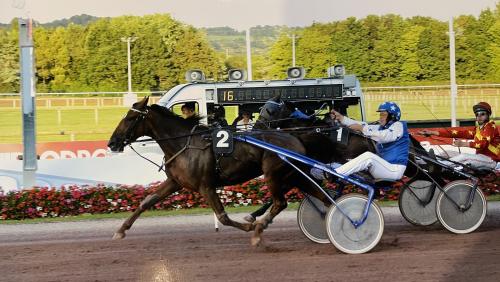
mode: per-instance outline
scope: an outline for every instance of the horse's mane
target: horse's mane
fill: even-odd
[[[194,114],[194,115],[187,118],[183,118],[182,116],[178,115],[171,111],[167,108],[156,104],[154,104],[150,106],[152,110],[159,113],[165,117],[172,119],[178,122],[191,128],[197,125],[200,125],[200,120],[203,118],[198,115],[199,114]]]

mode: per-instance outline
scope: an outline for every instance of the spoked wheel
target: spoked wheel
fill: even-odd
[[[341,208],[352,220],[358,220],[362,218],[365,206],[368,201],[366,196],[358,194],[350,194],[338,198],[337,205],[332,206],[328,212],[326,219],[326,228],[329,239],[340,251],[351,254],[358,254],[368,252],[378,244],[382,236],[384,228],[384,220],[382,212],[379,206],[374,202],[371,203],[366,221],[356,228],[351,222],[340,210]]]
[[[440,191],[432,182],[424,180],[415,180],[402,189],[398,200],[399,208],[402,215],[409,223],[419,226],[426,226],[431,225],[438,221],[436,213],[436,205],[437,197]],[[433,188],[434,192],[430,194]]]
[[[302,201],[299,206],[297,214],[297,218],[300,229],[307,238],[314,242],[323,244],[330,243],[325,227],[325,218],[329,208],[325,206],[323,202],[316,198],[311,196],[306,196]]]
[[[485,219],[487,207],[485,196],[479,188],[476,188],[471,206],[467,209],[466,208],[469,194],[474,187],[472,183],[463,180],[459,180],[448,183],[444,188],[443,192],[438,196],[436,205],[438,219],[445,228],[451,232],[461,234],[470,233],[479,227]]]

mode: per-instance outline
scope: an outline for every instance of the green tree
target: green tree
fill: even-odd
[[[401,63],[400,68],[399,79],[403,81],[416,81],[422,78],[422,70],[419,64],[417,50],[418,52],[418,46],[421,34],[425,28],[416,24],[415,26],[412,26],[402,35],[400,43],[397,49],[398,54]]]
[[[333,42],[332,41],[333,25],[329,24],[313,24],[312,26],[303,30],[299,35],[296,45],[296,65],[305,67],[307,77],[325,77],[327,68],[333,64],[336,60],[335,54],[332,51]]]
[[[376,29],[376,32],[370,32],[370,34],[375,33],[373,48],[370,53],[370,62],[372,67],[371,81],[394,81],[399,75],[401,65],[400,52],[398,52],[398,45],[401,41],[402,36],[406,27],[404,20],[400,16],[394,15],[384,15],[378,21],[374,21],[375,26],[371,29]]]
[[[496,81],[500,81],[500,19],[497,19],[493,26],[489,29],[489,33],[493,39],[487,48],[487,53],[491,60],[489,66],[488,72],[488,76],[492,79]]]
[[[192,27],[188,26],[184,26],[181,36],[178,40],[172,53],[172,59],[170,67],[168,79],[172,81],[172,86],[185,80],[185,72],[190,69],[202,69],[208,77],[216,79],[222,75],[223,66],[223,62],[222,58],[216,56],[215,51],[209,47],[208,42],[203,36]]]
[[[435,81],[442,81],[449,80],[449,41],[447,33],[448,27],[447,23],[440,22],[431,18],[425,18],[424,22],[420,24],[426,29],[422,30],[420,41],[419,41],[417,54],[419,59],[419,64],[422,70],[422,80]]]
[[[488,69],[488,77],[493,80],[498,81],[500,80],[500,3],[498,3],[495,11],[494,12],[494,21],[491,27],[489,28],[488,33],[491,39],[489,43],[486,48],[486,55],[491,58],[490,63]]]
[[[4,92],[17,93],[20,91],[19,64],[19,50],[17,42],[18,42],[18,29],[8,29],[0,28],[0,92]],[[11,24],[17,25],[17,20]]]
[[[353,17],[351,17],[335,24],[335,31],[333,35],[333,43],[332,48],[339,64],[344,64],[348,73],[354,73],[363,80],[367,80],[370,72],[369,52],[373,47],[372,42],[365,39],[369,38],[369,32],[360,21]]]
[[[271,48],[269,52],[269,57],[272,62],[272,65],[269,71],[269,79],[282,79],[285,77],[285,73],[288,67],[292,66],[292,45],[287,33],[283,32],[280,36],[275,43]]]

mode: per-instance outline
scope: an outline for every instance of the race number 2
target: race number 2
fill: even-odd
[[[232,132],[228,130],[224,129],[217,129],[212,132],[212,136],[213,148],[214,152],[218,154],[228,154],[232,153],[233,149],[233,139]]]

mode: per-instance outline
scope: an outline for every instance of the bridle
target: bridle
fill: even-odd
[[[281,109],[284,105],[284,101],[282,99],[279,103],[274,101],[268,100],[261,109],[260,116],[262,116],[266,121],[270,120],[270,117],[277,111]],[[268,103],[271,106],[267,107]]]
[[[123,142],[124,143],[123,145],[125,146],[130,144],[133,143],[132,136],[133,133],[137,127],[140,121],[143,121],[146,117],[150,111],[146,108],[144,111],[133,108],[130,108],[130,112],[131,111],[139,113],[139,114],[132,123],[127,129],[125,133],[125,138]]]
[[[199,147],[190,145],[191,139],[199,125],[196,125],[191,129],[190,134],[176,136],[168,138],[157,139],[156,141],[175,139],[180,138],[187,137],[187,141],[185,145],[181,149],[171,156],[168,160],[164,158],[162,165],[159,165],[138,153],[131,145],[131,144],[135,142],[132,138],[133,133],[137,127],[140,121],[142,121],[146,118],[149,113],[149,109],[147,108],[144,110],[139,110],[134,108],[130,108],[130,110],[139,114],[135,119],[132,124],[128,127],[125,133],[125,138],[123,142],[125,146],[129,145],[132,150],[138,155],[142,158],[157,166],[159,169],[159,171],[162,170],[166,172],[164,168],[187,149],[195,149],[204,150],[208,148],[212,144],[208,143],[204,146]]]

